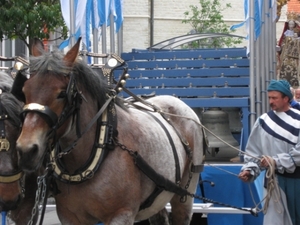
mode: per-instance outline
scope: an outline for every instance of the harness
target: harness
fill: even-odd
[[[180,135],[178,131],[174,128],[184,147],[190,161],[190,174],[189,179],[184,188],[180,187],[180,170],[178,160],[178,156],[174,155],[176,167],[176,183],[172,182],[156,172],[137,152],[127,148],[126,146],[118,142],[117,138],[116,121],[116,117],[114,105],[114,100],[117,93],[123,90],[129,91],[123,87],[128,76],[126,67],[123,74],[118,82],[112,81],[113,77],[109,76],[108,84],[112,86],[115,85],[107,95],[107,100],[97,113],[82,132],[79,127],[80,115],[79,111],[81,103],[85,98],[77,88],[73,74],[69,72],[70,79],[66,94],[67,103],[63,111],[59,117],[48,107],[33,103],[29,104],[24,107],[23,116],[27,111],[43,114],[52,129],[48,134],[49,138],[52,137],[55,144],[49,144],[48,148],[51,153],[49,157],[49,162],[47,169],[51,168],[54,176],[62,182],[74,184],[80,183],[92,178],[107,154],[108,150],[114,149],[116,145],[127,152],[132,156],[137,167],[150,179],[156,184],[156,189],[140,207],[140,210],[150,206],[158,194],[165,190],[176,194],[181,197],[183,203],[187,196],[194,197],[204,200],[205,199],[188,192],[189,183],[192,177],[192,172],[200,172],[203,168],[203,164],[196,167],[191,163],[192,153],[186,140]],[[90,157],[86,164],[80,168],[73,174],[69,174],[67,170],[64,166],[61,157],[69,153],[76,146],[77,142],[87,130],[89,130],[96,121],[97,123],[97,130],[96,141]],[[76,114],[76,127],[77,137],[70,146],[65,149],[61,149],[58,143],[55,139],[56,130],[71,116],[75,117]],[[148,102],[136,96],[131,93],[131,96],[160,113],[166,120],[170,122],[161,112],[161,110]],[[103,74],[111,74],[113,68],[107,63],[103,69]],[[124,64],[124,61],[119,61],[119,57],[115,57],[116,63],[112,65],[118,67]],[[174,153],[175,151],[175,146],[168,132],[166,132]],[[167,130],[161,122],[157,122],[162,126],[165,131]],[[44,208],[47,201],[44,201]],[[215,202],[211,200],[209,202]],[[156,118],[155,120],[160,121]]]
[[[6,111],[1,101],[1,97],[0,99],[0,151],[9,151],[10,147],[10,144],[6,137],[5,126],[5,125],[4,121],[10,118]],[[23,172],[19,170],[18,171],[8,174],[0,174],[0,183],[11,183],[20,180],[23,176]],[[2,90],[0,88],[0,95],[2,94]]]
[[[91,155],[85,165],[77,170],[74,174],[70,175],[69,173],[63,165],[60,157],[56,157],[63,153],[58,143],[56,145],[55,149],[51,152],[51,156],[50,160],[54,169],[53,174],[56,178],[63,182],[67,183],[71,183],[75,184],[80,183],[92,178],[96,172],[103,161],[108,152],[108,149],[112,149],[112,142],[114,131],[116,125],[113,125],[113,121],[116,121],[116,115],[108,112],[115,111],[111,109],[114,108],[114,104],[110,103],[107,108],[104,108],[99,111],[100,112],[104,111],[101,114],[101,120],[98,120],[97,127],[96,136],[96,140],[99,140],[94,143]]]
[[[70,116],[76,116],[76,125],[77,139],[65,149],[61,149],[58,140],[55,145],[49,144],[50,149],[51,147],[49,164],[53,171],[53,176],[59,180],[65,183],[75,184],[80,183],[92,178],[98,169],[110,149],[114,149],[116,144],[120,146],[117,140],[116,120],[116,112],[113,100],[117,92],[121,91],[127,75],[125,68],[122,79],[115,83],[110,75],[112,70],[108,64],[103,69],[103,73],[107,76],[108,84],[111,86],[116,83],[114,90],[110,91],[106,102],[82,132],[79,126],[80,114],[79,112],[81,103],[84,97],[78,89],[76,83],[73,73],[69,73],[70,78],[66,93],[66,104],[60,116],[57,116],[49,107],[34,103],[26,104],[22,113],[23,118],[27,112],[35,112],[43,115],[48,124],[52,128],[48,135],[54,140],[56,131]],[[162,128],[165,132],[173,152],[175,163],[175,174],[176,180],[173,186],[171,181],[161,181],[166,179],[158,174],[144,161],[140,155],[134,158],[139,169],[145,173],[148,177],[154,181],[156,187],[154,191],[140,207],[142,209],[149,207],[157,196],[164,190],[168,190],[176,193],[182,189],[178,186],[181,181],[181,176],[179,160],[175,145],[170,133],[163,123],[151,112],[144,110],[143,111],[152,117]],[[95,122],[97,122],[97,130],[94,144],[91,155],[85,165],[78,169],[71,175],[62,162],[62,156],[69,153],[74,147],[83,134],[90,129]],[[185,142],[182,142],[191,163],[192,152],[185,140]],[[176,129],[174,128],[180,140],[184,140]],[[171,124],[168,119],[163,116],[162,117]],[[180,191],[182,197],[182,193],[186,195],[185,191]],[[118,66],[119,58],[116,58],[118,64],[113,64]],[[154,111],[158,110],[156,107]]]

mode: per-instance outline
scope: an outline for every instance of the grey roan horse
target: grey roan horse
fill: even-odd
[[[25,104],[23,111],[23,123],[21,133],[17,141],[17,147],[20,158],[20,165],[23,170],[29,172],[36,171],[46,157],[53,170],[53,175],[57,178],[55,182],[59,193],[55,195],[58,216],[62,224],[95,224],[100,221],[107,225],[131,225],[136,221],[144,220],[163,210],[166,204],[171,202],[173,225],[188,225],[191,221],[193,198],[189,195],[181,195],[172,191],[178,187],[190,193],[195,192],[201,166],[203,162],[203,133],[199,124],[199,119],[192,109],[176,97],[168,96],[158,96],[147,99],[148,107],[138,103],[129,103],[116,96],[115,91],[103,76],[94,73],[92,69],[84,62],[77,58],[80,44],[80,40],[64,55],[59,52],[47,53],[43,51],[41,40],[35,40],[32,50],[33,55],[30,59],[30,77],[20,88],[18,98],[23,100]]]

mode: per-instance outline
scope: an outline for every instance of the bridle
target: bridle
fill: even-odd
[[[5,125],[4,121],[10,118],[6,111],[0,99],[0,152],[4,151],[8,152],[11,146],[10,142],[7,140],[6,136]],[[0,183],[11,183],[20,180],[23,176],[23,172],[20,170],[17,171],[9,174],[1,174],[0,172]],[[2,94],[2,90],[0,88],[0,95]]]
[[[47,106],[36,103],[31,103],[27,104],[23,107],[23,111],[21,113],[21,118],[24,122],[25,117],[28,112],[32,112],[40,114],[47,123],[51,129],[50,130],[47,135],[48,136],[48,140],[53,139],[53,143],[48,143],[49,151],[52,151],[54,146],[56,143],[56,132],[64,123],[69,117],[77,115],[76,120],[77,125],[78,125],[80,120],[78,111],[79,111],[82,99],[85,99],[82,93],[78,91],[75,79],[73,72],[69,72],[68,74],[64,74],[64,76],[69,76],[70,78],[66,91],[66,95],[65,97],[66,103],[62,112],[59,116]],[[76,126],[77,128],[77,137],[81,136],[79,126]]]
[[[21,114],[21,117],[23,120],[28,112],[34,112],[42,115],[46,122],[47,122],[51,129],[48,133],[48,139],[54,139],[53,143],[48,143],[50,153],[55,146],[56,142],[55,135],[58,128],[63,125],[66,120],[71,116],[76,116],[76,129],[77,139],[68,147],[64,150],[62,150],[62,154],[67,154],[74,148],[78,141],[81,137],[97,120],[101,115],[98,111],[96,117],[98,118],[93,118],[91,122],[87,126],[83,132],[81,132],[79,124],[80,120],[80,115],[79,111],[82,100],[86,100],[82,92],[78,90],[76,83],[75,75],[73,71],[64,71],[63,73],[65,77],[69,76],[69,82],[66,91],[66,104],[62,112],[59,116],[48,107],[37,103],[30,103],[25,105]],[[116,55],[112,54],[108,61],[102,69],[103,75],[106,77],[108,85],[112,85],[113,81],[112,72],[116,68],[124,65],[125,61]],[[108,102],[113,98],[109,96],[114,96],[121,90],[119,90],[123,85],[122,81],[127,77],[127,67],[123,73],[122,78],[119,83],[116,84],[113,91],[107,94]],[[52,70],[49,67],[48,70]]]
[[[115,134],[114,129],[115,125],[110,122],[117,120],[112,118],[116,115],[109,113],[106,120],[107,111],[113,111],[114,103],[113,105],[114,99],[117,93],[117,89],[121,87],[122,84],[118,84],[106,93],[106,101],[98,110],[98,111],[82,131],[80,125],[80,107],[83,100],[86,101],[84,96],[77,86],[74,72],[72,71],[66,72],[65,70],[64,75],[69,77],[69,81],[64,98],[65,98],[66,103],[62,112],[59,116],[47,106],[35,103],[30,103],[25,105],[21,114],[21,118],[25,119],[26,113],[31,112],[41,114],[43,119],[47,122],[51,129],[47,134],[48,142],[46,145],[48,149],[46,150],[50,155],[50,159],[47,159],[47,165],[54,169],[54,177],[55,177],[64,182],[78,183],[90,179],[90,174],[94,174],[97,170],[107,151],[105,149],[115,145],[111,142]],[[95,142],[93,146],[92,153],[93,156],[86,162],[84,166],[78,169],[78,174],[73,175],[66,174],[64,165],[60,162],[60,158],[65,155],[70,153],[72,149],[76,146],[79,139],[96,123],[97,125],[97,130],[100,129],[99,139],[95,137]],[[72,123],[75,123],[77,138],[64,149],[60,149],[56,133],[57,129],[63,125],[70,116],[74,116]],[[107,84],[113,84],[111,74],[113,69],[123,64],[123,63],[112,57],[117,63],[113,67],[107,66],[102,70],[103,74],[107,79]],[[123,75],[124,77],[126,75],[127,69]],[[103,142],[98,140],[103,139]]]

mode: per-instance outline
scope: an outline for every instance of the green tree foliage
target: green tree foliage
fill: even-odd
[[[191,25],[192,29],[195,33],[216,33],[229,34],[235,31],[230,30],[229,26],[224,22],[222,12],[224,10],[231,8],[231,4],[229,3],[221,5],[221,0],[199,0],[199,6],[195,5],[190,5],[190,11],[184,12],[185,19],[182,20],[182,22]],[[226,37],[218,38],[212,38],[195,41],[189,44],[188,48],[214,48],[223,47],[228,46],[226,47],[231,47],[242,42],[242,38]]]
[[[41,39],[45,38],[49,38],[49,32],[57,31],[58,27],[62,38],[66,40],[67,34],[67,27],[66,27],[61,13],[60,4],[60,0],[0,0],[0,35],[1,41],[5,35],[9,39],[14,39],[18,38],[24,42],[27,46],[29,48],[31,40],[36,37]],[[43,32],[46,25],[48,33]],[[29,37],[29,44],[27,41],[27,37]]]

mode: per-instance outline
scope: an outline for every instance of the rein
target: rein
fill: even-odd
[[[108,135],[113,135],[113,133],[108,127],[109,125],[107,121],[107,108],[115,97],[115,91],[110,91],[112,92],[108,94],[108,98],[104,104],[82,132],[78,132],[79,129],[77,127],[77,139],[73,141],[71,145],[55,156],[53,147],[50,153],[50,162],[47,166],[44,175],[38,177],[38,188],[36,192],[36,196],[35,205],[32,210],[32,214],[31,219],[28,224],[30,225],[33,223],[33,219],[38,209],[39,202],[42,201],[42,211],[40,220],[39,224],[42,225],[47,201],[47,197],[52,176],[59,179],[63,182],[76,184],[92,178],[94,174],[98,168],[100,163],[104,156],[102,150],[106,144],[111,144]],[[58,159],[67,154],[75,147],[78,141],[92,126],[98,119],[102,114],[102,119],[103,125],[101,125],[101,132],[98,143],[96,152],[94,158],[90,162],[89,166],[83,171],[77,174],[69,175],[61,171],[65,169],[61,167],[58,161]],[[47,124],[54,125],[49,133],[53,134],[58,127],[62,125],[64,121],[76,111],[76,107],[71,106],[65,107],[61,116],[59,117],[51,110],[47,107],[35,103],[31,103],[24,106],[25,110],[23,112],[23,116],[26,112],[31,111],[45,115],[46,121],[50,123]],[[75,99],[77,98],[73,96],[78,96],[83,97],[83,96],[72,88],[71,92],[72,96],[68,95],[68,102],[70,102],[70,98]],[[70,86],[75,87],[75,83]],[[67,112],[69,108],[71,112]],[[70,90],[69,87],[66,89]]]
[[[157,174],[155,170],[148,165],[137,152],[127,148],[127,147],[122,144],[117,142],[121,149],[126,150],[134,159],[135,163],[142,172],[146,175],[159,187],[164,189],[164,190],[173,192],[181,196],[181,200],[187,196],[201,200],[204,202],[214,203],[222,206],[229,207],[249,212],[254,216],[258,216],[258,212],[261,210],[257,210],[257,206],[249,210],[249,209],[242,208],[233,206],[205,198],[205,197],[190,193],[185,189],[182,188],[171,181],[166,179],[159,174]],[[212,132],[199,122],[187,117],[181,116],[174,114],[164,112],[153,104],[146,101],[133,93],[124,87],[123,86],[123,90],[132,97],[135,101],[140,102],[149,107],[155,111],[159,113],[168,121],[170,121],[164,116],[166,115],[184,118],[192,120],[202,128],[207,130],[215,136],[220,140],[226,142],[218,137]],[[134,104],[130,104],[137,108],[140,108],[144,110],[148,110],[150,109]],[[226,144],[243,153],[247,154],[227,143]]]
[[[64,151],[59,153],[55,157],[55,153],[52,149],[50,159],[51,157],[51,163],[54,170],[54,176],[60,180],[64,182],[70,183],[75,183],[82,182],[93,177],[93,175],[96,171],[103,156],[103,150],[106,145],[109,138],[106,138],[108,134],[108,112],[107,108],[114,97],[110,96],[106,102],[92,119],[83,132],[82,135],[90,129],[91,127],[99,118],[102,114],[102,124],[100,128],[100,135],[98,144],[95,155],[87,167],[87,168],[75,174],[69,175],[61,170],[64,170],[60,164],[57,159],[70,152],[72,146],[75,146],[80,137],[75,140],[71,146],[68,151]]]
[[[216,204],[227,207],[229,207],[249,212],[254,216],[258,216],[256,208],[248,209],[233,206],[212,200],[195,194],[191,193],[185,189],[177,185],[173,182],[159,174],[139,155],[138,152],[128,148],[124,145],[118,142],[116,142],[116,143],[121,149],[126,151],[133,157],[135,165],[149,178],[160,188],[166,191],[167,191],[178,194],[182,198],[189,196],[192,198],[196,198],[203,201]]]
[[[78,135],[77,139],[73,141],[71,145],[67,148],[62,151],[62,152],[57,155],[58,158],[60,158],[64,155],[69,154],[69,153],[77,144],[77,143],[80,139],[92,126],[99,118],[107,107],[108,107],[109,103],[113,100],[114,96],[110,96],[105,103],[97,113],[92,119],[86,127],[83,132]]]

